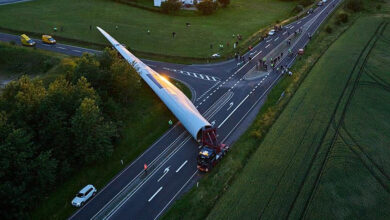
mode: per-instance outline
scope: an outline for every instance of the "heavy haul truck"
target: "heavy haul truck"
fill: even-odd
[[[186,95],[170,82],[158,73],[145,64],[131,53],[121,44],[101,28],[97,27],[97,28],[103,35],[131,66],[132,65],[141,77],[150,87],[182,124],[194,139],[198,141],[202,146],[197,157],[197,166],[200,171],[209,172],[226,153],[228,151],[229,147],[224,144],[219,143],[217,139],[216,129],[202,116],[190,100],[186,96]]]
[[[229,146],[218,142],[217,137],[216,128],[203,128],[202,131],[202,138],[201,142],[202,146],[199,151],[197,158],[197,167],[199,171],[205,172],[209,172],[223,157],[228,151],[229,150]]]

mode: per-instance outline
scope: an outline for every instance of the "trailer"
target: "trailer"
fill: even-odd
[[[198,155],[198,169],[201,171],[207,172],[225,155],[229,147],[218,142],[216,130],[199,112],[190,100],[186,96],[183,92],[158,73],[145,64],[131,53],[121,44],[101,28],[97,26],[97,28],[130,65],[131,64],[141,77],[150,87],[176,117],[196,141],[202,145]]]

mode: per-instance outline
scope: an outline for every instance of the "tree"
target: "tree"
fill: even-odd
[[[104,158],[112,154],[113,148],[111,138],[114,138],[116,134],[116,127],[110,122],[105,122],[103,116],[102,116],[98,106],[96,105],[95,100],[85,97],[72,120],[72,126],[71,130],[74,137],[75,146],[76,148],[74,153],[77,158],[81,161],[88,163]]]
[[[0,219],[7,219],[26,218],[25,211],[30,208],[32,203],[41,196],[43,191],[46,191],[51,188],[55,180],[55,173],[57,162],[51,158],[50,152],[36,152],[37,148],[31,140],[32,135],[22,129],[13,129],[6,138],[0,145],[0,210]]]
[[[161,9],[163,12],[168,14],[177,12],[178,11],[179,11],[182,5],[182,3],[180,1],[176,0],[168,0],[166,1],[161,3]]]
[[[211,0],[204,0],[196,5],[197,9],[203,14],[205,15],[209,15],[215,12],[217,8],[217,3]]]
[[[120,59],[116,59],[112,64],[110,68],[110,95],[117,101],[124,103],[131,101],[130,98],[135,96],[136,92],[141,86],[141,80],[139,74],[125,61]]]
[[[226,7],[230,4],[230,0],[218,0],[218,2],[223,6],[221,7]]]

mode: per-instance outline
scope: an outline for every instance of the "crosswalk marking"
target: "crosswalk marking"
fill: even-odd
[[[197,73],[193,72],[186,71],[173,69],[164,67],[163,69],[177,73],[178,73],[189,76],[197,78],[203,80],[211,81],[215,81],[216,82],[221,80],[217,77],[204,74]]]

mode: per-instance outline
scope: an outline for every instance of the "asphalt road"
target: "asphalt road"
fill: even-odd
[[[33,0],[0,0],[0,6],[3,5],[13,4],[25,2],[31,1]]]
[[[249,80],[244,76],[256,65],[256,61],[264,57],[280,45],[286,44],[286,39],[292,36],[294,32],[302,27],[302,31],[291,46],[293,52],[303,47],[309,42],[308,33],[312,35],[335,7],[340,0],[332,0],[317,9],[311,14],[286,26],[273,36],[261,42],[244,56],[252,56],[252,62],[240,63],[234,59],[216,64],[196,65],[182,65],[144,60],[145,63],[158,72],[181,81],[191,87],[193,94],[193,102],[202,114],[207,119],[218,128],[219,139],[225,144],[232,144],[247,127],[253,119],[264,101],[268,93],[281,77],[286,77],[276,70],[269,72],[260,77]],[[69,218],[74,219],[158,219],[180,195],[195,185],[204,174],[198,172],[196,166],[196,158],[198,151],[198,144],[184,129],[180,124],[176,124],[134,161],[124,169],[103,188],[99,190],[98,194]],[[46,46],[39,43],[37,47],[77,56],[84,52],[96,53],[96,51],[61,44]],[[291,66],[297,56],[284,55],[278,65]],[[0,34],[0,40],[9,41],[13,35]],[[148,174],[143,171],[144,163],[148,164]]]

